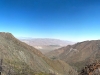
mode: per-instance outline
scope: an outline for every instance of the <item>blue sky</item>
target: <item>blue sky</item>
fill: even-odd
[[[0,32],[9,32],[13,34],[14,36],[19,37],[25,37],[42,38],[55,38],[64,40],[75,41],[79,41],[100,39],[100,0],[0,0]]]

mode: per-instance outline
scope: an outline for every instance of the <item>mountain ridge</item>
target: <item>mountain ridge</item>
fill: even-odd
[[[100,60],[100,40],[93,40],[89,41],[85,41],[77,43],[73,45],[69,45],[65,47],[63,47],[59,49],[52,51],[46,54],[47,56],[51,58],[60,59],[66,62],[67,63],[68,63],[72,66],[78,67],[78,69],[80,69],[87,64],[92,63],[97,59],[98,60]]]
[[[58,39],[46,38],[33,38],[29,39],[31,38],[27,39],[23,38],[25,39],[18,39],[20,40],[27,43],[28,44],[32,46],[36,46],[47,45],[56,45],[65,46],[69,44],[73,44],[74,42],[63,40]]]
[[[39,72],[50,73],[54,73],[60,75],[69,74],[69,71],[72,70],[74,74],[72,74],[72,75],[76,74],[77,75],[77,73],[73,68],[64,62],[60,60],[52,60],[48,58],[44,55],[38,50],[33,47],[26,44],[27,43],[22,42],[14,37],[11,33],[0,32],[0,56],[3,60],[3,65],[7,67],[8,68],[9,68],[9,66],[12,68],[11,73],[17,73],[19,75],[23,72],[22,68],[23,70],[23,66],[25,70],[24,71],[24,73],[28,74],[27,73],[32,75],[34,71],[35,72]],[[5,72],[3,73],[9,72],[9,69],[8,69],[4,68]],[[4,75],[6,75],[5,73]]]

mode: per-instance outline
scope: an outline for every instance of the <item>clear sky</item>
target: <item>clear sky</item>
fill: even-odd
[[[0,32],[9,32],[13,34],[14,36],[19,37],[25,37],[42,38],[55,38],[64,40],[75,41],[79,41],[95,39],[100,39],[100,0],[0,0]]]

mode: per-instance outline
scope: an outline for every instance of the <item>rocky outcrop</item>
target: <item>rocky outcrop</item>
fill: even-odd
[[[100,62],[96,62],[85,66],[81,71],[79,74],[80,75],[100,75]]]

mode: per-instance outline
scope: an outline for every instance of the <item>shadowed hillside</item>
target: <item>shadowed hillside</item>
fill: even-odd
[[[11,73],[13,73],[10,75],[14,75],[14,72],[17,75],[28,75],[26,74],[35,75],[33,74],[37,73],[37,75],[42,75],[40,74],[44,75],[42,73],[46,74],[53,73],[51,74],[64,75],[70,75],[69,70],[70,71],[71,71],[72,74],[71,75],[77,75],[77,72],[72,69],[72,67],[71,67],[67,64],[64,62],[60,60],[52,60],[46,57],[39,51],[31,46],[27,45],[26,43],[22,42],[17,39],[10,33],[0,32],[0,58],[3,59],[3,64],[1,65],[5,66],[3,68],[3,74],[5,75],[10,72]]]

